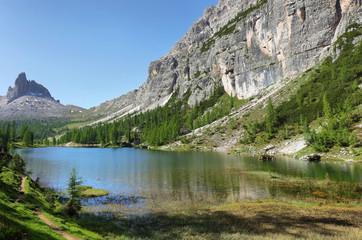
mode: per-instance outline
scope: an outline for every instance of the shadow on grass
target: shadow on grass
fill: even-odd
[[[187,238],[191,236],[203,236],[209,239],[218,239],[225,234],[240,234],[255,235],[278,234],[293,237],[303,237],[307,232],[327,236],[334,236],[339,232],[336,228],[331,229],[331,225],[349,227],[359,227],[351,220],[343,220],[336,218],[297,216],[279,214],[276,216],[267,215],[260,213],[246,215],[245,217],[232,214],[224,211],[212,212],[205,211],[200,214],[200,210],[198,214],[174,214],[160,213],[153,215],[147,215],[142,217],[128,218],[124,218],[97,216],[90,214],[85,214],[76,220],[82,226],[105,236],[109,233],[116,235],[121,235],[132,238],[155,238],[168,239]]]
[[[34,219],[17,214],[17,219],[21,221],[15,221],[11,219],[5,215],[0,213],[0,225],[2,233],[0,233],[0,240],[19,239],[32,239],[36,240],[45,239],[49,240],[58,239],[47,233],[49,227],[45,225],[43,230],[39,228],[40,225],[32,227],[24,223],[34,221]]]
[[[6,211],[6,213],[15,214],[16,212],[14,209],[0,202],[0,213],[5,213]],[[0,215],[1,217],[1,214]]]
[[[17,199],[19,192],[16,190],[15,190],[13,186],[9,184],[4,182],[0,180],[0,192],[1,192],[6,195],[6,198],[8,198],[12,201],[15,201]]]

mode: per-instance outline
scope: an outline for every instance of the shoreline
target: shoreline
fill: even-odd
[[[252,156],[256,157],[265,153],[265,148],[272,147],[266,153],[276,157],[287,157],[299,160],[304,156],[312,154],[317,154],[321,156],[321,161],[341,162],[358,163],[362,163],[362,157],[354,157],[347,154],[351,152],[345,149],[348,148],[341,148],[341,151],[335,151],[339,148],[323,153],[318,153],[305,144],[304,140],[299,137],[279,142],[275,145],[271,144],[247,145],[238,144],[235,148],[227,145],[219,147],[212,147],[200,144],[184,144],[179,141],[165,145],[156,147],[154,146],[142,145],[124,144],[124,146],[120,145],[109,145],[103,146],[100,144],[83,144],[70,142],[70,143],[53,146],[44,146],[42,145],[34,146],[34,148],[45,147],[54,147],[95,148],[132,148],[144,150],[165,151],[180,151],[215,152],[224,153],[224,154]]]

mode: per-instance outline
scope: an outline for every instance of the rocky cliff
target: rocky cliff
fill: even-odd
[[[333,42],[343,33],[348,25],[353,22],[362,23],[362,0],[251,0],[220,0],[217,6],[206,9],[203,16],[195,23],[180,41],[176,43],[168,54],[150,64],[148,80],[139,89],[96,107],[90,110],[95,114],[107,113],[106,119],[118,117],[131,112],[152,108],[165,104],[173,93],[177,90],[179,98],[189,89],[192,93],[188,103],[192,106],[196,102],[210,96],[215,86],[222,85],[228,94],[242,98],[248,98],[257,94],[264,88],[285,78],[293,78],[316,64],[328,55],[334,54]]]
[[[17,118],[34,118],[53,117],[57,117],[64,116],[64,114],[76,111],[81,111],[85,110],[78,107],[72,106],[66,106],[62,105],[59,101],[54,100],[47,88],[42,85],[37,83],[33,80],[31,81],[27,80],[25,73],[20,73],[15,81],[15,85],[13,88],[10,86],[7,93],[5,97],[0,97],[0,118],[12,119]]]
[[[22,73],[20,73],[15,81],[15,85],[13,89],[10,85],[6,96],[8,103],[9,103],[20,97],[25,96],[33,96],[47,98],[54,100],[48,90],[42,85],[37,83],[33,80],[31,81],[26,79],[26,75],[23,71]]]

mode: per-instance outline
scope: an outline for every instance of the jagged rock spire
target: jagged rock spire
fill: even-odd
[[[33,80],[27,80],[26,74],[24,72],[20,73],[15,81],[15,85],[13,89],[10,85],[6,97],[9,103],[20,97],[28,95],[30,96],[34,96],[53,99],[50,93],[45,87],[40,84],[37,83]]]

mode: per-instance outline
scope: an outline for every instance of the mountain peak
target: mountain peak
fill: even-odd
[[[15,81],[15,85],[13,89],[10,85],[6,97],[9,103],[20,97],[25,96],[33,96],[47,98],[54,100],[49,91],[42,85],[37,83],[33,80],[27,80],[27,78],[25,72],[21,72]]]
[[[15,86],[19,86],[20,85],[26,81],[27,81],[26,75],[25,72],[21,72],[18,76],[16,80],[15,81]]]

